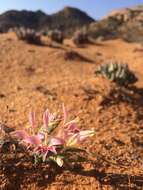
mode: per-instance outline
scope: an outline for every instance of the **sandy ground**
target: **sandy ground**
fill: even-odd
[[[7,172],[0,171],[0,189],[17,190],[23,189],[42,190],[50,189],[59,190],[83,190],[114,190],[143,189],[143,94],[143,46],[133,43],[127,43],[120,40],[108,41],[86,45],[81,48],[74,47],[70,40],[65,40],[64,45],[51,47],[47,46],[38,46],[30,45],[16,39],[13,34],[2,34],[0,37],[0,122],[5,124],[11,127],[20,129],[28,125],[28,114],[31,110],[35,110],[37,115],[37,121],[40,125],[43,111],[48,108],[52,111],[60,109],[63,102],[70,111],[72,116],[78,114],[81,119],[79,126],[82,128],[90,128],[94,127],[96,131],[96,136],[90,140],[86,142],[84,146],[89,150],[97,153],[96,164],[91,166],[85,163],[85,171],[78,170],[74,171],[62,170],[52,172],[49,168],[45,169],[40,173],[41,169],[33,168],[27,169],[18,167],[14,171],[10,166]],[[134,90],[123,90],[120,97],[108,97],[112,89],[112,84],[101,78],[97,78],[94,73],[98,65],[111,59],[115,59],[126,62],[135,73],[139,79]],[[82,58],[77,57],[73,60],[65,60],[65,53],[72,50],[77,52]],[[46,176],[48,170],[51,172],[47,180]]]

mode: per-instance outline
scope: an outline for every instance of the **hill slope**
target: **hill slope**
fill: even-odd
[[[90,34],[94,37],[96,38],[100,36],[102,36],[106,39],[121,38],[126,40],[130,42],[138,42],[143,41],[143,5],[139,5],[141,6],[135,6],[137,7],[123,9],[111,12],[111,13],[99,21],[95,23],[92,23],[87,29]]]

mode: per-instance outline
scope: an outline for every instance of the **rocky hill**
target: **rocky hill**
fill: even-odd
[[[91,24],[90,25],[89,27],[86,27],[86,29],[90,34],[92,36],[95,38],[101,37],[105,39],[121,38],[127,40],[125,41],[134,42],[143,42],[143,5],[139,5],[141,6],[135,6],[137,7],[123,9],[111,12],[111,13],[99,21]]]
[[[71,33],[77,29],[89,24],[94,21],[94,20],[85,13],[84,12],[79,10],[79,9],[69,7],[65,7],[64,9],[54,14],[50,15],[48,15],[41,11],[35,11],[37,12],[22,10],[24,11],[18,11],[14,10],[8,11],[0,15],[0,31],[5,32],[9,30],[9,28],[11,28],[17,26],[21,26],[33,28],[39,31],[43,30],[54,29],[59,29],[63,31],[67,34]]]
[[[11,28],[17,26],[21,26],[33,28],[38,31],[47,31],[53,29],[59,29],[64,32],[65,36],[70,36],[77,30],[86,30],[91,37],[96,38],[100,37],[103,39],[111,39],[120,38],[125,40],[129,42],[143,42],[143,5],[134,7],[122,9],[113,11],[105,17],[98,21],[96,21],[90,17],[84,12],[76,8],[66,7],[62,10],[54,14],[49,15],[41,11],[37,11],[35,12],[23,10],[24,11],[16,11],[14,10],[8,11],[0,15],[0,31],[5,32]]]

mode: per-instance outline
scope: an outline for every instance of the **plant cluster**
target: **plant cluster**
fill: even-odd
[[[64,106],[63,107],[63,116],[60,116],[56,113],[50,113],[49,110],[46,110],[43,115],[43,125],[40,127],[37,126],[35,119],[35,113],[33,112],[29,114],[30,127],[24,130],[17,130],[11,133],[12,135],[20,140],[20,142],[26,146],[28,150],[30,150],[35,159],[35,163],[44,162],[48,162],[53,161],[57,163],[60,167],[62,167],[64,163],[70,163],[72,159],[71,157],[79,151],[83,149],[77,148],[77,146],[84,142],[88,137],[92,137],[95,133],[94,129],[88,130],[80,130],[77,126],[78,118],[68,121],[68,115],[66,110]]]
[[[79,31],[75,32],[75,33],[73,37],[73,41],[75,45],[76,44],[78,46],[84,44],[89,43],[89,37],[87,33],[86,32]]]
[[[106,78],[122,86],[124,86],[135,83],[137,80],[136,76],[135,75],[129,68],[127,64],[121,63],[116,61],[114,62],[110,62],[106,64],[104,64],[100,66],[99,67],[95,72],[95,74],[100,75],[101,75]]]
[[[15,32],[18,39],[21,40],[26,41],[28,43],[32,44],[41,45],[41,38],[40,34],[35,31],[35,30],[28,28],[21,27],[19,28],[15,28],[14,31]]]
[[[62,45],[64,38],[64,37],[63,33],[59,30],[51,30],[53,31],[49,31],[48,34],[48,35],[52,41],[54,41],[58,43],[61,43]]]

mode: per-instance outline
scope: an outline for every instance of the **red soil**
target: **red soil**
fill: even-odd
[[[138,44],[131,44],[118,40],[104,42],[87,45],[82,48],[77,48],[68,40],[65,41],[64,45],[51,47],[47,46],[38,46],[30,45],[16,39],[13,34],[2,34],[0,38],[0,121],[13,128],[23,128],[28,125],[27,115],[31,109],[35,110],[37,114],[37,119],[40,124],[43,111],[48,108],[54,111],[60,108],[63,101],[70,111],[72,116],[78,114],[81,119],[78,127],[89,129],[94,127],[96,131],[96,136],[85,143],[84,146],[89,151],[96,152],[97,156],[94,159],[94,164],[86,163],[82,164],[82,167],[78,167],[71,170],[67,168],[60,169],[55,166],[44,166],[46,165],[32,166],[30,158],[26,154],[20,153],[14,158],[14,150],[10,146],[10,151],[6,153],[0,153],[1,158],[0,169],[0,189],[5,190],[44,190],[48,189],[55,190],[80,190],[93,190],[115,190],[142,189],[143,185],[143,88],[143,73],[142,66],[143,62],[142,53],[143,47]],[[139,79],[134,88],[118,90],[115,86],[104,79],[95,77],[94,72],[99,64],[109,59],[115,59],[127,62]],[[65,53],[74,50],[80,55],[71,60],[65,58]]]

